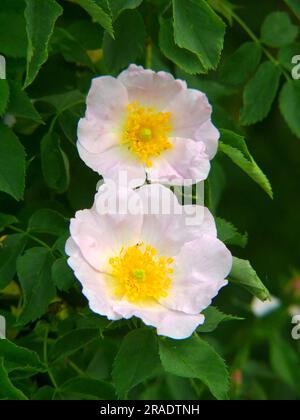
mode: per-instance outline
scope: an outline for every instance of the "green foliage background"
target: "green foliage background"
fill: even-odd
[[[300,305],[299,223],[300,205],[299,185],[300,173],[300,81],[292,81],[292,57],[300,54],[299,28],[300,0],[294,0],[167,0],[0,0],[0,53],[7,59],[7,80],[0,80],[0,311],[7,319],[7,340],[0,340],[0,399],[211,399],[300,399],[300,343],[291,339],[291,306]],[[143,327],[138,320],[111,322],[90,312],[78,284],[66,263],[64,244],[68,234],[68,221],[76,210],[91,206],[98,178],[79,158],[75,145],[77,123],[84,110],[85,98],[92,77],[103,74],[116,74],[133,62],[158,70],[165,70],[188,81],[189,86],[205,91],[214,107],[214,120],[221,133],[220,147],[206,186],[206,203],[217,217],[219,235],[236,256],[228,287],[218,297],[214,306],[206,311],[207,321],[192,338],[180,342],[156,337],[152,329]],[[252,294],[265,301],[269,292],[281,299],[281,307],[265,318],[257,319],[251,311]]]

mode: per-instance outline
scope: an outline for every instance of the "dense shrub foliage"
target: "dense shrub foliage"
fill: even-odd
[[[264,2],[257,0],[164,0],[0,0],[0,53],[6,60],[6,79],[0,80],[0,314],[6,319],[7,340],[0,340],[0,399],[207,399],[295,399],[300,397],[299,342],[291,340],[291,318],[300,302],[299,245],[299,200],[300,110],[300,70],[296,56],[300,54],[299,30],[300,0],[275,0]],[[205,187],[205,203],[216,217],[219,237],[235,255],[230,284],[206,312],[206,323],[190,338],[179,342],[158,336],[136,319],[113,322],[92,313],[68,264],[64,249],[70,219],[76,210],[91,207],[99,177],[80,161],[76,147],[78,121],[85,111],[85,100],[92,78],[98,75],[116,75],[133,62],[156,71],[165,70],[188,82],[188,86],[205,92],[213,106],[213,120],[221,133],[219,150]],[[280,307],[268,315],[260,319],[251,309],[251,299],[269,300],[269,290],[280,299]]]

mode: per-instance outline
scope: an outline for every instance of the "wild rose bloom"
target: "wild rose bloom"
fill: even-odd
[[[107,179],[117,180],[121,171],[125,172],[132,188],[143,184],[147,176],[150,181],[173,185],[189,185],[206,179],[210,169],[210,160],[215,156],[218,146],[219,132],[211,122],[212,109],[208,102],[206,95],[199,91],[187,88],[186,82],[174,79],[172,75],[164,72],[156,72],[132,65],[116,78],[106,76],[93,79],[87,99],[86,117],[80,120],[78,130],[78,150],[81,157],[88,166]]]
[[[77,212],[70,226],[71,236],[66,245],[66,252],[70,258],[68,262],[83,287],[83,292],[89,302],[90,307],[94,312],[105,316],[111,320],[128,319],[134,316],[139,318],[147,325],[156,327],[158,334],[177,339],[188,338],[198,326],[204,323],[205,317],[200,313],[210,305],[212,300],[221,288],[227,284],[226,278],[231,269],[232,256],[222,242],[218,240],[214,219],[207,209],[199,206],[203,214],[202,223],[196,226],[186,226],[186,217],[174,194],[165,187],[157,184],[144,186],[136,191],[120,188],[115,197],[112,192],[108,198],[116,199],[119,205],[125,202],[134,203],[134,211],[122,214],[114,211],[103,211],[103,202],[107,199],[106,194],[107,185],[103,185],[96,195],[94,206],[90,209]],[[155,205],[169,203],[173,209],[172,214],[157,214],[148,211],[149,203],[154,203],[155,208],[163,208]]]

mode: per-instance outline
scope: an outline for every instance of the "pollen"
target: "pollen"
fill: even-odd
[[[125,122],[122,139],[122,144],[126,145],[147,167],[151,167],[153,159],[159,156],[165,151],[172,149],[172,145],[168,138],[171,131],[171,114],[168,112],[157,112],[152,108],[140,107],[136,101],[134,104],[128,104],[128,114]]]
[[[142,243],[121,250],[118,256],[109,260],[109,263],[112,269],[112,276],[115,281],[114,285],[116,296],[125,298],[131,302],[141,303],[152,299],[157,300],[163,297],[167,297],[171,282],[171,275],[173,272],[171,265],[175,260],[158,255],[157,250],[149,245],[146,246]]]

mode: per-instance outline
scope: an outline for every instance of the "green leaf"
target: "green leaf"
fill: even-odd
[[[283,382],[287,384],[297,393],[299,392],[299,383],[300,379],[299,368],[299,356],[293,348],[290,343],[284,340],[277,334],[270,339],[270,359],[271,365],[273,370],[276,374]]]
[[[119,17],[115,23],[115,39],[112,39],[110,35],[106,32],[104,35],[103,43],[104,61],[109,71],[113,72],[117,72],[131,63],[136,61],[136,59],[142,55],[145,43],[146,35],[143,19],[140,13],[136,11],[126,11]]]
[[[231,282],[239,285],[243,287],[256,297],[262,301],[265,301],[271,298],[269,292],[260,279],[251,265],[249,261],[244,260],[234,257],[233,260],[233,266],[231,272],[229,276]]]
[[[209,333],[215,331],[221,323],[232,321],[242,320],[242,318],[236,317],[231,315],[227,315],[221,312],[218,308],[211,306],[210,307],[206,309],[203,313],[205,317],[205,323],[197,328],[197,332],[202,333]]]
[[[39,388],[37,392],[33,395],[31,399],[34,400],[46,401],[50,400],[51,402],[54,398],[55,393],[56,395],[55,389],[49,386],[44,386],[40,388]]]
[[[300,83],[297,81],[290,81],[285,83],[280,95],[280,109],[283,116],[286,122],[293,133],[300,139],[300,120],[299,116],[300,102]]]
[[[213,9],[219,14],[221,14],[227,20],[231,27],[232,26],[233,20],[233,15],[234,11],[237,7],[228,0],[208,0],[208,2]]]
[[[115,360],[112,374],[117,393],[120,398],[124,398],[131,389],[140,383],[151,377],[160,366],[160,362],[158,352],[157,340],[155,334],[149,329],[143,328],[130,332],[124,339]]]
[[[53,49],[56,53],[61,53],[66,61],[77,64],[83,65],[89,67],[92,71],[94,68],[93,64],[87,53],[86,49],[83,48],[76,39],[76,38],[63,28],[56,28],[51,41],[51,45]],[[99,45],[103,36],[102,34],[98,41]],[[98,24],[99,29],[101,30]]]
[[[242,125],[250,125],[262,121],[269,113],[277,92],[279,84],[281,73],[279,68],[269,61],[262,63],[253,78],[248,82],[245,88],[243,98],[244,104],[241,113],[240,121]]]
[[[291,20],[289,15],[285,12],[272,12],[267,16],[262,25],[261,32],[261,38],[264,43],[269,46],[274,48],[281,47],[290,43],[294,41],[297,37],[299,33],[299,29],[298,26],[294,25]]]
[[[54,107],[57,113],[60,114],[68,109],[70,109],[85,102],[85,98],[83,94],[79,91],[78,90],[74,90],[72,91],[66,92],[62,94],[53,95],[44,97],[43,98],[39,98],[39,101],[48,103],[49,104]]]
[[[53,249],[58,250],[63,256],[67,255],[65,253],[65,246],[66,242],[70,235],[68,231],[61,236],[57,239],[53,246]]]
[[[199,57],[195,54],[191,52],[186,49],[182,48],[175,44],[173,24],[171,20],[161,20],[160,28],[159,41],[160,48],[164,55],[170,60],[185,71],[190,74],[206,73],[207,71],[201,63]]]
[[[28,399],[23,393],[23,392],[16,388],[13,384],[9,378],[8,374],[4,366],[3,360],[4,359],[0,357],[0,384],[1,382],[0,391],[0,399],[3,398],[11,400],[28,400]]]
[[[300,5],[299,0],[284,0],[285,2],[291,9],[298,18],[300,21]]]
[[[142,4],[143,0],[109,0],[111,10],[113,17],[114,21],[124,10],[133,9],[134,9],[138,7]]]
[[[11,12],[20,13],[24,12],[24,0],[1,0],[0,5],[0,12],[5,11],[10,13]]]
[[[34,368],[35,371],[43,370],[44,368],[41,362],[37,353],[26,348],[20,347],[14,343],[6,339],[0,341],[0,357],[4,358],[5,366],[8,372],[11,372],[17,369],[21,369]]]
[[[10,93],[11,91],[10,100],[8,106],[8,112],[16,117],[19,117],[31,120],[40,124],[43,122],[40,115],[35,108],[31,100],[26,93],[17,83],[11,82],[10,85]]]
[[[77,140],[77,136],[78,122],[81,116],[82,115],[74,110],[67,110],[65,111],[59,115],[58,120],[60,126],[64,134],[69,141],[74,145],[75,145]]]
[[[57,260],[56,260],[52,267],[52,278],[55,285],[59,290],[63,291],[67,291],[71,288],[74,283],[75,278],[72,271],[68,265],[66,260],[65,258],[61,258]]]
[[[79,396],[83,396],[103,400],[112,400],[116,399],[115,391],[112,385],[104,381],[90,378],[81,377],[77,377],[69,380],[61,386],[61,391],[64,393],[68,393],[75,394]]]
[[[0,213],[0,232],[4,230],[5,227],[12,225],[18,222],[17,218],[15,216],[2,213]]]
[[[220,75],[221,79],[223,83],[228,84],[235,86],[245,83],[254,73],[258,66],[261,60],[262,54],[262,49],[260,45],[254,42],[246,42],[239,47],[227,60],[221,70]]]
[[[25,87],[29,86],[35,79],[42,65],[47,61],[48,55],[48,45],[54,29],[55,23],[58,18],[63,12],[62,7],[54,0],[26,0],[26,5],[25,14],[27,35],[28,39],[27,58],[27,71],[25,83]]]
[[[149,387],[145,390],[145,394],[143,394],[143,399],[160,399],[164,394],[164,392],[168,392],[170,396],[170,400],[179,400],[183,401],[190,400],[197,400],[197,386],[194,386],[194,382],[188,379],[177,376],[172,375],[167,373],[165,383],[160,384],[160,388],[157,389],[157,397],[152,396],[148,393],[151,392],[151,388]],[[152,386],[155,387],[154,383]]]
[[[227,368],[223,360],[208,343],[198,337],[194,336],[186,340],[178,341],[167,339],[160,339],[159,344],[161,361],[165,370],[170,373],[181,377],[199,379],[209,388],[214,397],[220,400],[227,399],[229,384],[229,378]]]
[[[255,182],[272,198],[273,196],[272,188],[269,181],[262,171],[258,166],[251,155],[246,144],[245,139],[241,136],[229,130],[221,130],[221,139],[219,147],[219,150],[229,157],[235,164],[239,167]]]
[[[110,15],[104,11],[102,7],[94,0],[74,0],[74,2],[81,6],[92,18],[94,21],[98,23],[113,37],[113,32],[112,19]]]
[[[10,11],[0,11],[0,54],[17,58],[25,57],[26,55],[27,42],[26,41],[26,33],[25,20],[23,14]]]
[[[4,80],[0,79],[0,116],[1,118],[4,114],[6,110],[9,98],[10,93],[9,90],[9,86],[7,80]]]
[[[9,194],[17,200],[22,200],[25,186],[25,152],[24,148],[14,133],[7,127],[0,122],[0,190]]]
[[[218,238],[223,242],[229,245],[234,245],[239,246],[243,248],[247,245],[248,240],[248,236],[247,233],[243,235],[244,234],[239,233],[236,227],[231,223],[221,218],[216,218],[216,222],[218,234]]]
[[[50,358],[52,361],[69,356],[88,344],[100,337],[99,329],[90,328],[86,329],[78,329],[67,333],[63,336],[57,340],[50,354]]]
[[[66,232],[67,228],[67,222],[65,218],[59,213],[53,210],[49,209],[40,209],[33,214],[29,221],[28,227],[29,231],[34,232],[41,233],[45,233],[56,236],[61,236]]]
[[[225,85],[215,80],[207,80],[207,78],[202,78],[198,76],[189,74],[185,72],[180,69],[176,69],[176,76],[180,79],[185,80],[190,88],[199,90],[205,93],[208,97],[209,101],[213,103],[219,101],[221,98],[234,95],[236,92],[236,88],[231,86]]]
[[[98,50],[100,47],[101,41],[103,37],[103,29],[96,23],[94,23],[90,20],[83,20],[76,19],[70,24],[72,25],[67,26],[67,31],[75,40],[82,49],[87,50]]]
[[[4,289],[13,279],[15,275],[16,271],[16,265],[17,259],[24,249],[26,244],[26,236],[22,234],[13,234],[15,235],[10,235],[1,243],[0,250],[0,289]]]
[[[24,300],[22,312],[18,321],[22,324],[25,324],[31,321],[34,321],[44,314],[50,302],[55,296],[55,288],[52,281],[51,273],[51,269],[53,262],[53,257],[50,251],[44,248],[32,248],[26,252],[23,256],[19,257],[17,263],[17,272],[22,287]]]
[[[67,156],[61,148],[60,143],[60,138],[56,133],[52,132],[48,132],[42,140],[41,145],[41,160],[42,170],[45,181],[49,188],[53,189],[59,193],[65,192],[68,188],[70,180],[70,174],[69,161]]]
[[[225,31],[225,23],[221,20],[204,0],[173,0],[174,24],[175,41],[178,46],[186,49],[196,54],[203,65],[207,70],[216,68],[218,64],[223,47]]]

